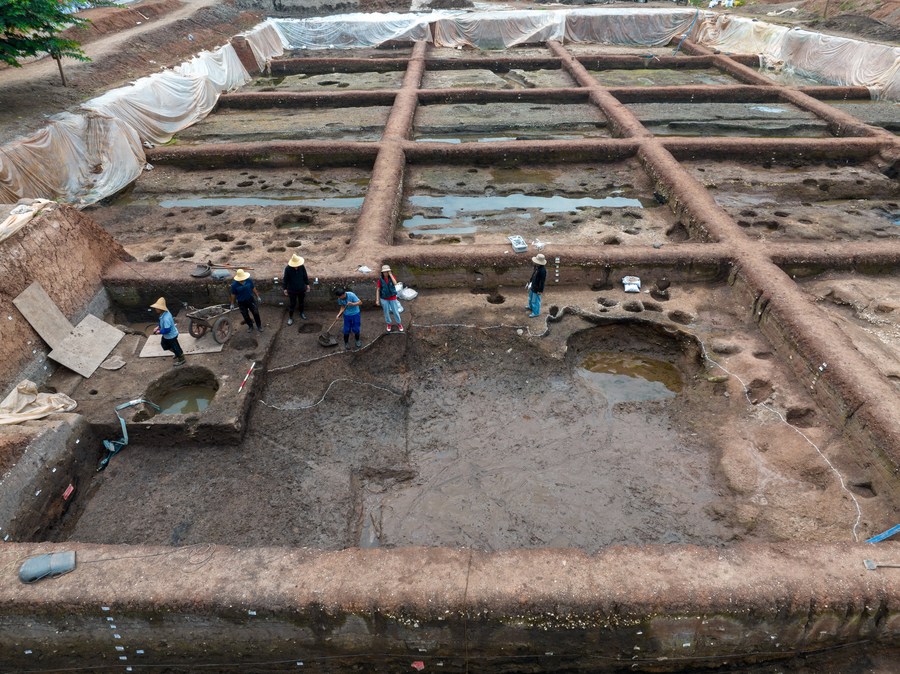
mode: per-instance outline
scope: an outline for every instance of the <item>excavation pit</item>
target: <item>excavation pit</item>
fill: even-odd
[[[484,551],[544,547],[578,548],[590,554],[612,544],[690,544],[718,546],[744,541],[844,541],[854,521],[853,506],[820,456],[775,414],[753,410],[756,404],[772,405],[794,419],[805,418],[805,434],[816,443],[828,438],[831,460],[871,488],[860,533],[864,535],[891,510],[895,491],[878,471],[869,471],[852,440],[836,435],[814,403],[777,362],[765,357],[766,343],[749,323],[736,323],[726,287],[676,285],[666,312],[629,310],[629,296],[620,289],[603,293],[608,306],[601,312],[594,292],[554,290],[563,303],[543,340],[516,332],[524,296],[507,288],[504,304],[490,303],[471,293],[432,293],[407,307],[407,334],[383,334],[380,312],[363,312],[364,350],[323,356],[314,331],[281,330],[272,344],[268,369],[246,418],[247,431],[237,446],[220,443],[213,429],[191,439],[203,448],[186,452],[173,438],[174,428],[144,428],[177,419],[169,415],[131,417],[136,439],[112,461],[76,518],[62,523],[72,540],[109,544],[178,544],[283,545],[339,550],[349,547],[464,546]],[[149,400],[186,384],[212,387],[211,369],[189,365],[166,374],[145,390]],[[154,485],[154,505],[123,502],[145,476],[164,473],[167,479]],[[220,495],[245,489],[248,478],[264,499],[222,502]],[[455,310],[494,330],[429,326],[450,324]],[[234,378],[205,412],[193,415],[197,425],[228,401]],[[196,481],[215,464],[215,481]],[[322,325],[328,316],[315,312],[308,320]],[[118,504],[115,523],[106,516],[113,503]],[[671,317],[680,312],[692,319],[686,324]],[[747,399],[739,381],[748,382]]]
[[[810,671],[823,662],[836,671],[892,671],[897,641],[897,582],[890,569],[867,570],[860,559],[893,554],[895,543],[861,544],[894,524],[897,510],[896,235],[896,174],[896,104],[859,102],[868,88],[795,81],[783,87],[761,78],[756,48],[744,54],[670,35],[653,46],[570,43],[571,32],[621,10],[602,8],[541,33],[567,37],[504,51],[419,43],[402,49],[296,50],[293,59],[266,58],[272,76],[220,98],[215,113],[168,144],[156,139],[132,193],[80,213],[60,208],[70,221],[95,217],[136,260],[93,231],[110,260],[93,264],[69,226],[31,228],[9,245],[48,255],[0,256],[9,287],[37,277],[72,322],[98,286],[80,287],[82,268],[102,267],[104,291],[121,316],[143,319],[158,296],[202,306],[228,301],[229,270],[194,279],[198,263],[249,263],[263,298],[263,334],[239,329],[221,353],[188,355],[187,366],[209,372],[220,387],[205,411],[141,417],[141,408],[122,411],[131,441],[97,474],[104,441],[123,437],[115,409],[175,370],[170,358],[136,359],[146,333],[126,335],[116,353],[127,365],[79,383],[56,373],[49,384],[76,397],[79,415],[50,419],[43,435],[8,442],[15,461],[0,497],[6,566],[38,551],[77,549],[80,567],[64,577],[25,587],[11,574],[0,590],[9,614],[2,660],[19,669],[110,665],[113,657],[152,667],[398,671],[412,667],[449,671],[660,671],[780,660],[778,669]],[[348,287],[363,300],[362,347],[322,349],[316,337],[334,323],[336,286]],[[383,263],[420,296],[404,303],[404,333],[386,332],[372,282]],[[314,280],[305,311],[289,328],[280,277],[292,253],[302,254]],[[33,353],[32,371],[45,367],[28,327],[11,308],[0,345],[4,358]],[[529,318],[525,290],[538,251],[548,262],[543,312]],[[705,12],[671,7],[662,22],[686,31],[707,21]],[[255,68],[249,37],[234,39],[242,64]],[[108,649],[111,621],[128,656]],[[506,235],[522,234],[529,250],[514,254]],[[641,277],[641,293],[624,293],[624,276]],[[433,37],[455,19],[437,19],[426,28]],[[569,10],[534,12],[540,23]]]

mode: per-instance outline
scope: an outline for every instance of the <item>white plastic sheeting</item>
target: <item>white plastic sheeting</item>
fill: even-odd
[[[142,78],[130,86],[116,89],[83,104],[84,108],[124,121],[137,131],[141,139],[159,144],[167,142],[176,133],[202,119],[212,110],[221,92],[236,88],[251,80],[230,43],[215,52],[203,52],[190,61],[175,68]]]
[[[278,19],[272,20],[275,26],[282,36],[284,45],[292,49],[344,49],[374,47],[392,40],[416,41],[431,40],[428,25],[433,16],[439,16],[443,14],[425,15],[390,13],[356,13],[306,19]]]
[[[502,49],[521,44],[555,40],[563,42],[584,42],[623,45],[656,46],[667,44],[677,35],[686,31],[697,14],[697,9],[660,9],[651,11],[627,9],[590,8],[552,11],[530,10],[491,12],[443,17],[434,22],[434,45],[444,47],[468,46],[484,49]]]
[[[21,198],[47,198],[91,204],[122,189],[139,176],[146,163],[142,141],[161,143],[168,141],[173,134],[203,118],[214,106],[220,93],[240,86],[251,79],[229,43],[214,52],[204,52],[175,68],[140,79],[132,85],[113,90],[84,104],[85,113],[80,115],[65,113],[54,118],[49,125],[29,138],[17,141],[0,148],[0,201],[14,202]]]
[[[573,42],[592,42],[623,45],[657,46],[667,44],[677,35],[687,30],[698,10],[684,9],[635,10],[631,9],[580,8],[559,10],[528,10],[468,12],[450,11],[436,11],[429,14],[374,14],[359,13],[299,20],[289,19],[270,19],[282,36],[284,46],[291,49],[329,49],[374,47],[392,40],[411,41],[429,41],[440,47],[470,46],[481,49],[502,49],[521,44],[555,40]]]
[[[143,148],[135,130],[119,120],[95,114],[78,115],[63,113],[54,117],[48,126],[29,138],[11,143],[0,149],[0,202],[13,203],[24,197],[38,197],[91,203],[117,191],[131,182],[139,175],[145,162]]]
[[[73,411],[77,406],[77,402],[65,394],[59,393],[40,393],[36,384],[29,380],[23,380],[14,388],[0,404],[0,425],[9,425],[18,424],[26,421],[40,419],[52,414]]]
[[[286,44],[273,21],[268,20],[250,32],[242,34],[249,45],[260,70],[265,70],[267,64],[273,57],[283,55]]]
[[[900,48],[852,39],[815,33],[727,15],[707,15],[698,25],[692,36],[703,45],[725,51],[760,54],[766,63],[782,63],[799,74],[816,79],[828,84],[866,86],[872,91],[874,97],[900,101]]]

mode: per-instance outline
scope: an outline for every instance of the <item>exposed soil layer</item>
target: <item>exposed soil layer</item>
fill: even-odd
[[[647,245],[669,241],[680,231],[672,212],[653,198],[654,187],[635,161],[605,164],[585,165],[578,164],[516,167],[416,166],[409,170],[406,181],[406,200],[395,235],[396,243],[440,244],[449,243],[480,244],[485,243],[506,244],[508,235],[521,235],[529,242],[537,240],[559,244],[623,245]]]
[[[161,165],[141,176],[132,189],[105,204],[86,211],[119,241],[138,260],[165,263],[184,263],[185,273],[209,261],[251,266],[258,261],[284,258],[285,263],[295,252],[310,258],[309,268],[320,266],[344,250],[358,215],[370,174],[366,169],[331,169],[325,171],[302,168],[269,169],[189,170]]]
[[[326,548],[420,545],[467,546],[487,550],[550,546],[577,547],[591,552],[612,543],[696,543],[715,545],[741,540],[848,540],[878,528],[892,510],[891,490],[816,409],[815,403],[785,374],[761,337],[730,308],[725,287],[677,286],[664,306],[613,290],[602,294],[554,290],[554,299],[581,306],[590,320],[566,316],[542,338],[528,336],[543,323],[523,318],[524,291],[513,290],[501,306],[472,293],[438,294],[407,304],[405,335],[384,334],[381,313],[363,312],[364,350],[325,352],[315,338],[331,314],[309,313],[310,331],[286,327],[278,310],[263,308],[268,329],[280,327],[266,371],[256,374],[264,388],[252,409],[246,439],[237,447],[217,444],[212,434],[201,447],[186,448],[169,434],[162,443],[141,439],[120,453],[95,480],[80,519],[65,522],[60,534],[81,541],[115,543],[282,545]],[[681,392],[650,386],[656,374],[603,382],[581,367],[604,351],[674,365]],[[843,490],[836,476],[804,437],[761,404],[777,409],[825,453],[858,492]],[[241,345],[237,342],[220,355],[189,356],[192,366],[211,366]],[[729,377],[701,356],[697,340],[735,376]],[[86,396],[87,383],[72,391],[76,399]],[[856,526],[855,502],[863,509]]]
[[[900,217],[900,187],[896,180],[888,177],[873,163],[839,163],[811,164],[798,160],[794,163],[720,164],[713,166],[706,162],[684,162],[686,166],[749,235],[759,239],[807,241],[896,239],[900,234],[896,223]]]

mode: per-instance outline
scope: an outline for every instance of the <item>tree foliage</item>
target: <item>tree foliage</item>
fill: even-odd
[[[68,3],[64,0],[0,0],[0,61],[16,67],[20,66],[20,60],[43,53],[49,54],[59,61],[63,56],[81,61],[90,60],[83,52],[77,42],[60,36],[61,31],[71,26],[84,25],[88,21],[65,12]],[[110,4],[107,0],[82,0],[79,4],[83,6],[98,6]]]

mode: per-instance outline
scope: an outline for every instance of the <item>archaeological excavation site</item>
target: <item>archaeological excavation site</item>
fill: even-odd
[[[0,71],[0,243],[0,399],[0,672],[701,672],[891,674],[900,660],[900,31],[875,38],[800,22],[799,2],[736,8],[666,2],[578,5],[361,3],[145,0],[86,11],[94,26],[77,32],[90,63],[37,59]]]

